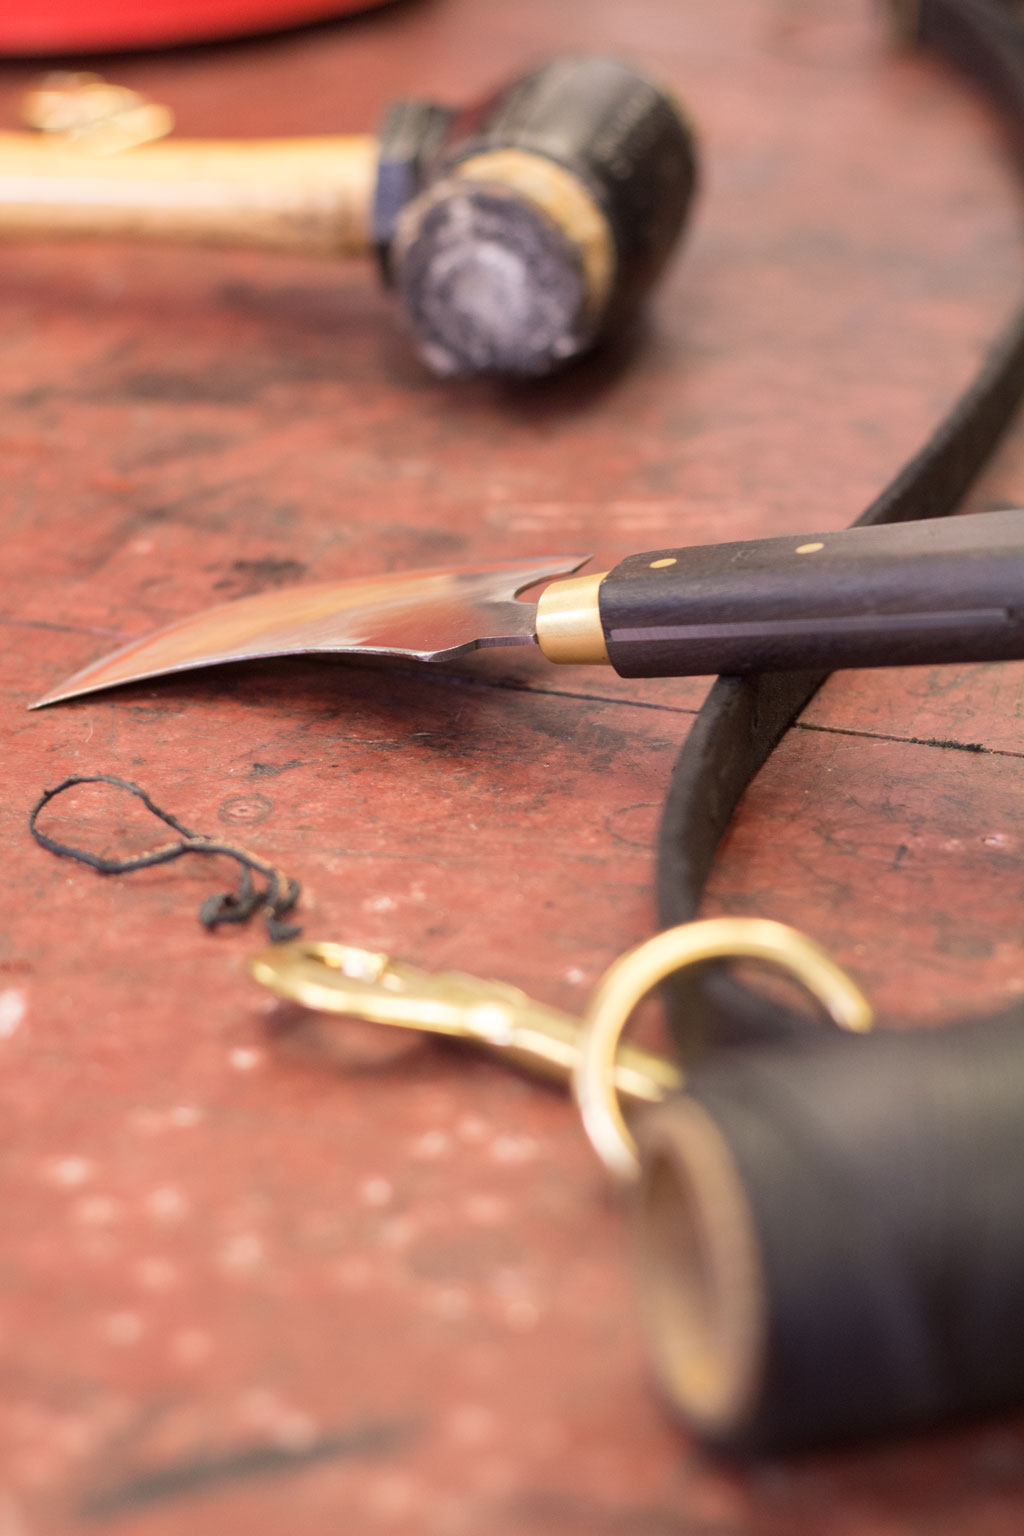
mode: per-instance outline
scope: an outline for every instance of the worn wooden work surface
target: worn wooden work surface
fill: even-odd
[[[3,1536],[73,1531],[523,1536],[1010,1536],[1024,1525],[1024,1423],[1010,1422],[854,1453],[734,1469],[711,1462],[668,1422],[648,1385],[632,1315],[626,1230],[565,1099],[456,1052],[348,1035],[340,1063],[299,1053],[283,1014],[246,977],[259,928],[205,935],[194,909],[231,874],[196,861],[113,882],[49,857],[29,841],[25,819],[38,792],[72,772],[104,771],[136,780],[196,829],[232,834],[303,879],[305,931],[506,979],[571,1010],[615,954],[652,931],[652,833],[671,763],[704,685],[639,683],[500,654],[429,676],[318,664],[249,666],[26,715],[27,701],[117,641],[210,602],[284,581],[579,547],[611,555],[672,542],[842,526],[880,489],[963,383],[1024,285],[1020,204],[987,113],[936,66],[894,57],[862,0],[412,1],[378,16],[252,46],[117,63],[116,77],[173,104],[186,134],[364,129],[396,92],[463,98],[549,49],[586,45],[636,53],[683,90],[705,134],[706,187],[694,233],[633,347],[556,383],[521,390],[436,383],[413,360],[394,308],[366,271],[251,255],[37,244],[0,252],[0,421],[3,619],[0,970],[0,1399]],[[854,970],[890,1018],[914,1025],[1024,990],[1024,666],[849,675],[831,682],[754,789],[717,868],[711,907],[771,914],[808,928]],[[84,790],[51,825],[137,846],[151,833],[125,803]],[[977,490],[977,507],[1024,498],[1024,444],[1017,435]],[[0,75],[6,122],[26,70]]]

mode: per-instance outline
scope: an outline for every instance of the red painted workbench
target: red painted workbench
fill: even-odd
[[[707,1459],[666,1419],[648,1383],[632,1311],[626,1228],[566,1099],[453,1049],[343,1034],[329,1056],[247,977],[259,927],[204,933],[194,909],[231,876],[198,860],[111,881],[38,850],[25,825],[40,790],[77,771],[133,778],[194,828],[231,834],[302,879],[305,932],[510,981],[573,1010],[609,960],[652,930],[652,834],[672,760],[706,685],[627,682],[509,652],[423,673],[278,662],[165,681],[29,716],[27,702],[114,643],[204,605],[277,583],[575,548],[615,555],[658,545],[843,526],[871,499],[961,388],[1022,287],[1024,236],[998,129],[967,91],[929,62],[896,56],[863,0],[412,1],[365,18],[252,44],[118,61],[106,71],[175,108],[183,134],[364,130],[401,93],[461,100],[547,51],[587,45],[636,55],[684,92],[703,133],[706,176],[695,231],[633,345],[557,381],[523,389],[437,383],[414,360],[395,309],[366,271],[265,256],[118,246],[12,245],[0,252],[2,911],[0,915],[0,1532],[7,1536],[108,1529],[154,1536],[385,1531],[413,1536],[1014,1536],[1024,1527],[1024,1422],[1001,1422],[858,1452],[735,1468]],[[718,866],[710,909],[763,913],[803,926],[835,951],[887,1013],[914,1027],[1024,990],[1024,666],[844,675],[831,681],[750,795]],[[81,790],[51,826],[139,847],[152,829],[104,790]],[[1024,441],[1011,438],[972,498],[977,507],[1024,500]],[[0,77],[6,123],[30,70],[9,64]]]

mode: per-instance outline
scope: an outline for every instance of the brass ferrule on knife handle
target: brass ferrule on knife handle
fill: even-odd
[[[585,663],[608,664],[610,660],[599,608],[599,588],[608,573],[603,571],[551,582],[538,599],[536,617],[536,635],[538,644],[548,660],[557,663]]]

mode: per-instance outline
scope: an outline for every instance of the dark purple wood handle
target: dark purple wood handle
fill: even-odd
[[[600,588],[600,612],[611,663],[622,676],[686,675],[994,660],[1024,657],[1024,509],[892,525],[653,552],[629,557],[608,574]]]

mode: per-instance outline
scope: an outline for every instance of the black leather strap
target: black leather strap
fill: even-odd
[[[695,918],[718,845],[742,794],[828,674],[814,673],[769,673],[717,678],[681,751],[673,773],[659,835],[657,891],[659,920],[666,928]],[[979,375],[926,444],[857,520],[862,525],[941,516],[954,510],[995,445],[1024,395],[1024,315],[1022,311],[1005,332]],[[977,79],[1007,116],[1022,171],[1024,167],[1024,24],[1014,0],[921,0],[914,17],[916,38]],[[807,1021],[747,989],[715,967],[674,977],[664,988],[669,1019],[678,1048],[688,1055],[710,1039],[723,1044],[806,1030]]]

